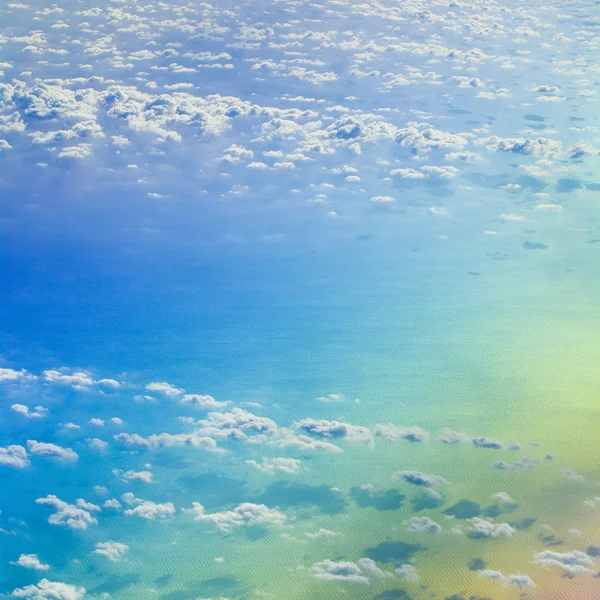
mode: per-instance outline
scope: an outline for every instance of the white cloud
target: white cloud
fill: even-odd
[[[146,391],[155,392],[161,393],[170,398],[172,398],[180,395],[185,391],[165,382],[151,382],[145,386]]]
[[[43,374],[46,382],[72,386],[76,389],[83,389],[87,387],[92,386],[94,382],[90,374],[82,371],[72,372],[69,369],[63,368],[59,370],[46,370]]]
[[[395,473],[393,477],[414,485],[428,487],[448,483],[443,477],[436,475],[426,475],[419,471],[409,470],[403,470]]]
[[[517,530],[507,523],[494,523],[478,517],[474,517],[476,518],[470,519],[471,527],[469,534],[471,537],[478,538],[508,538],[515,534]]]
[[[264,456],[260,463],[255,460],[246,460],[245,463],[258,470],[269,474],[270,475],[274,475],[278,472],[290,474],[295,474],[299,472],[302,467],[302,461],[298,459],[281,457],[277,458],[265,458]]]
[[[62,460],[69,461],[77,460],[79,458],[78,454],[71,449],[62,447],[52,443],[41,442],[34,440],[27,440],[27,448],[30,453],[35,455]]]
[[[145,483],[152,483],[153,479],[153,473],[149,471],[140,471],[138,472],[131,470],[126,471],[122,473],[117,470],[116,469],[115,474],[120,475],[124,480],[129,481],[139,481]]]
[[[105,542],[99,542],[95,544],[93,554],[94,554],[106,557],[110,562],[117,562],[122,558],[125,552],[129,550],[129,546],[118,542],[110,541]]]
[[[21,554],[17,561],[9,563],[11,564],[29,569],[41,571],[49,570],[50,566],[47,564],[41,562],[37,554]]]
[[[26,449],[22,446],[18,445],[13,445],[6,447],[0,447],[0,466],[10,466],[18,468],[24,468],[30,465]]]
[[[102,510],[97,506],[79,498],[75,505],[65,502],[54,495],[48,495],[46,498],[37,498],[36,503],[54,508],[55,512],[48,517],[48,522],[53,525],[62,526],[75,530],[86,530],[88,526],[97,524],[97,520],[91,513]]]
[[[415,583],[420,579],[419,575],[416,569],[413,565],[409,564],[403,564],[395,569],[395,573],[400,577],[408,582]]]
[[[18,588],[12,591],[12,596],[18,598],[25,598],[29,600],[83,600],[86,592],[85,588],[59,582],[50,581],[46,579],[42,579],[38,584],[29,585],[23,588]]]
[[[19,371],[9,368],[0,368],[0,383],[6,383],[15,382],[28,379],[33,379],[34,377],[27,372],[27,371],[23,369]]]
[[[549,550],[545,550],[534,555],[534,562],[547,567],[556,567],[560,568],[567,574],[574,575],[591,572],[594,566],[593,560],[589,555],[584,552],[576,550],[562,553]]]
[[[268,508],[265,504],[243,503],[232,510],[212,513],[206,513],[203,505],[197,502],[192,503],[193,508],[186,511],[194,515],[194,520],[211,524],[224,533],[229,533],[236,527],[257,525],[268,526],[280,526],[284,524],[287,518],[285,514],[276,509]]]
[[[372,579],[382,578],[392,575],[378,568],[374,561],[368,558],[361,558],[357,562],[345,561],[333,561],[328,559],[313,565],[312,570],[314,578],[322,581],[370,584]]]
[[[127,516],[134,516],[148,520],[154,520],[158,518],[162,519],[175,514],[175,508],[174,504],[170,502],[162,503],[157,503],[147,500],[138,500],[139,504],[134,508],[125,510],[124,513]]]
[[[424,442],[428,441],[430,437],[430,433],[419,427],[414,426],[406,427],[399,427],[392,424],[380,424],[376,426],[375,435],[386,439],[392,442],[402,439],[413,442]]]
[[[506,576],[499,572],[487,569],[479,571],[479,576],[495,580],[507,587],[517,587],[521,589],[526,588],[535,588],[535,583],[529,576],[516,574]]]
[[[343,439],[351,443],[365,444],[369,445],[373,445],[373,437],[372,433],[368,428],[361,426],[357,426],[342,422],[337,421],[319,420],[310,418],[306,418],[293,424],[294,426],[314,436],[330,439]]]
[[[48,415],[48,410],[42,406],[37,406],[32,409],[26,405],[20,404],[13,404],[10,409],[17,413],[22,415],[26,418],[31,419],[39,419],[43,418]]]
[[[440,532],[442,528],[439,524],[426,516],[421,517],[413,517],[406,522],[408,531],[414,533],[421,533],[436,534]]]
[[[219,402],[209,395],[186,394],[181,398],[181,403],[187,404],[191,404],[200,408],[209,408],[211,409],[222,408],[228,405],[230,402]]]

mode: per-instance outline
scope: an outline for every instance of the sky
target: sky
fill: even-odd
[[[600,71],[600,13],[592,0],[295,0],[192,2],[142,0],[5,2],[0,16],[0,597],[36,600],[539,600],[593,600],[600,590],[600,323],[598,265],[600,245],[598,75]]]

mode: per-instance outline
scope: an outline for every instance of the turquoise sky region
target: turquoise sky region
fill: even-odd
[[[600,593],[600,347],[598,74],[600,70],[600,14],[594,1],[369,0],[236,2],[66,1],[54,3],[4,2],[0,18],[0,201],[2,302],[0,308],[0,597],[36,600],[282,600],[330,599],[383,600],[592,600]]]

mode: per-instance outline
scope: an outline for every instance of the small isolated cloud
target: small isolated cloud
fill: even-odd
[[[508,538],[518,531],[507,523],[496,523],[477,517],[469,520],[471,525],[471,529],[468,534],[468,536],[474,539],[493,538]]]
[[[394,473],[394,478],[401,480],[414,485],[428,487],[445,484],[448,482],[443,477],[436,475],[426,475],[419,471],[409,470],[405,470]]]
[[[30,463],[26,449],[22,446],[18,445],[12,445],[7,447],[0,447],[0,466],[10,466],[16,468],[26,468]]]
[[[190,404],[197,407],[201,408],[216,409],[225,407],[231,402],[219,402],[209,395],[186,394],[181,398],[180,402],[186,404]]]
[[[76,586],[59,582],[50,581],[47,579],[43,579],[37,584],[29,585],[23,588],[17,588],[12,591],[12,596],[16,598],[24,598],[28,600],[83,600],[86,593],[85,587]]]
[[[528,155],[533,155],[556,156],[560,151],[562,144],[560,140],[555,140],[543,137],[534,139],[526,138],[502,138],[498,136],[491,136],[475,140],[475,144],[482,145],[489,151]]]
[[[76,389],[83,389],[93,385],[94,381],[89,373],[82,371],[73,372],[67,368],[62,368],[59,370],[47,370],[43,372],[44,380],[49,383],[70,386]]]
[[[414,583],[418,581],[420,577],[416,569],[413,565],[407,563],[403,564],[396,568],[395,573],[400,577],[408,582]]]
[[[513,503],[514,501],[513,500],[508,493],[504,492],[498,492],[496,493],[491,495],[491,499],[496,502],[505,504],[508,503]]]
[[[478,436],[471,439],[473,445],[479,448],[503,449],[503,446],[502,442],[482,436]]]
[[[430,433],[419,427],[414,426],[404,427],[399,427],[392,424],[380,424],[376,426],[375,435],[386,439],[392,442],[395,442],[401,439],[413,442],[424,442],[428,441],[430,437]]]
[[[300,429],[316,437],[329,438],[344,439],[351,443],[365,444],[371,445],[373,441],[373,436],[371,431],[367,427],[358,426],[336,421],[318,420],[307,418],[295,423],[295,427]]]
[[[47,564],[41,562],[37,554],[21,554],[17,561],[11,562],[12,565],[19,566],[29,569],[41,571],[49,570],[50,566]]]
[[[232,510],[212,513],[206,513],[203,505],[195,501],[192,505],[192,509],[185,510],[193,515],[194,520],[210,524],[214,526],[223,533],[229,533],[238,527],[258,525],[263,526],[280,526],[284,525],[287,519],[286,515],[278,510],[270,508],[263,504],[246,503],[242,503]]]
[[[166,382],[151,382],[145,386],[145,389],[150,392],[160,393],[170,398],[173,398],[183,394],[184,390],[176,387]]]
[[[81,498],[76,501],[76,504],[70,504],[60,499],[54,495],[49,495],[44,498],[38,498],[36,501],[37,504],[48,506],[56,511],[48,517],[48,521],[51,525],[62,526],[74,530],[86,530],[88,526],[97,524],[97,520],[91,513],[101,511],[100,507],[87,502]]]
[[[9,368],[0,368],[0,383],[12,383],[24,380],[32,379],[36,378],[34,376],[30,375],[27,371],[23,369],[19,371]]]
[[[420,533],[435,534],[440,533],[442,529],[440,525],[436,522],[427,516],[421,517],[413,517],[405,522],[408,531],[414,533]]]
[[[316,400],[323,403],[336,403],[343,402],[347,400],[345,396],[341,394],[337,393],[333,393],[322,396],[317,397]]]
[[[27,440],[27,448],[30,454],[67,461],[73,461],[79,459],[78,454],[71,449],[62,447],[52,443],[41,442],[34,440]]]
[[[106,557],[109,561],[114,562],[120,561],[124,554],[129,550],[129,546],[118,542],[110,541],[105,542],[99,542],[95,544],[93,554],[94,554]]]
[[[584,552],[576,550],[568,552],[562,553],[549,550],[545,550],[534,555],[534,562],[547,567],[556,567],[560,568],[568,575],[574,575],[592,572],[594,565],[593,559],[589,555]]]
[[[379,569],[374,561],[368,558],[361,558],[357,562],[345,561],[333,561],[328,559],[313,565],[312,570],[314,578],[322,581],[341,582],[365,584],[370,584],[372,579],[382,578],[387,576],[391,576],[391,574]]]
[[[535,588],[535,582],[527,575],[514,574],[505,576],[500,572],[487,569],[479,571],[479,576],[497,581],[507,587],[517,587],[521,589],[528,588]]]
[[[471,438],[467,434],[449,429],[442,429],[437,439],[442,442],[448,444],[456,444],[465,441],[469,440]]]
[[[275,458],[263,458],[261,463],[257,462],[256,460],[245,460],[246,464],[260,471],[273,475],[279,472],[290,474],[298,473],[302,467],[302,461],[298,459],[281,457]]]
[[[327,529],[321,528],[316,532],[312,533],[306,533],[307,537],[314,538],[312,539],[321,538],[328,538],[335,537],[339,536],[339,533]]]
[[[126,481],[139,481],[145,483],[152,483],[153,479],[153,473],[147,470],[136,472],[138,471],[129,470],[121,473],[118,469],[112,472]]]
[[[135,516],[147,520],[163,519],[175,514],[175,508],[174,504],[170,502],[162,503],[156,503],[152,501],[136,499],[134,498],[132,502],[138,504],[134,508],[128,509],[124,511],[125,516]]]
[[[109,444],[105,441],[98,438],[86,438],[86,442],[90,449],[103,452],[108,448]]]
[[[13,404],[10,409],[28,419],[39,419],[43,418],[48,415],[48,410],[42,406],[38,406],[31,408],[25,405],[21,404]]]

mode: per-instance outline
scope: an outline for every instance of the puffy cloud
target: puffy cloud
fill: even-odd
[[[397,131],[396,142],[402,146],[411,147],[426,152],[433,150],[446,149],[454,149],[458,150],[462,149],[468,145],[471,134],[466,133],[454,134],[442,131],[431,127],[427,124],[416,124]]]
[[[429,432],[426,431],[419,427],[414,426],[408,427],[399,427],[392,424],[381,424],[376,426],[375,435],[389,440],[390,441],[395,442],[400,439],[407,440],[413,442],[424,442],[429,440],[430,436]]]
[[[146,439],[138,434],[119,433],[113,436],[115,440],[128,446],[133,447],[139,447],[147,450],[174,447],[189,447],[201,449],[214,452],[220,451],[214,439],[210,437],[201,435],[197,433],[185,434],[173,434],[165,433],[149,435]]]
[[[121,383],[116,380],[109,378],[103,378],[97,381],[98,385],[102,386],[106,388],[115,389],[117,389],[121,387]]]
[[[120,475],[124,480],[129,481],[139,481],[145,483],[151,483],[153,480],[153,473],[147,470],[138,472],[131,470],[129,470],[122,473],[118,471],[115,473]]]
[[[541,565],[549,567],[560,567],[567,575],[574,575],[591,572],[594,566],[593,559],[583,551],[573,550],[569,552],[562,553],[549,550],[545,550],[534,555],[534,562]]]
[[[245,439],[251,434],[259,434],[271,436],[278,431],[278,425],[271,419],[255,415],[240,408],[235,408],[230,412],[210,412],[207,419],[197,421],[201,427],[199,431],[211,436],[236,439]]]
[[[422,533],[435,534],[440,532],[442,528],[439,524],[426,516],[421,517],[413,517],[406,522],[408,531],[414,533]]]
[[[373,436],[371,431],[367,428],[360,426],[356,426],[341,422],[336,421],[318,420],[307,418],[295,423],[294,426],[312,435],[317,437],[339,439],[344,439],[352,443],[372,445],[373,441]]]
[[[323,451],[337,453],[341,453],[342,449],[333,443],[319,439],[315,439],[306,435],[299,435],[286,428],[280,428],[272,438],[269,443],[283,449],[292,448],[302,451]]]
[[[566,149],[567,157],[571,159],[578,159],[582,158],[586,156],[597,156],[600,152],[600,151],[587,143],[581,142],[571,146]]]
[[[104,451],[108,448],[109,444],[105,441],[98,438],[86,438],[86,442],[91,450]]]
[[[9,383],[34,378],[27,371],[23,369],[19,371],[9,368],[0,368],[0,383]]]
[[[503,447],[502,442],[482,436],[478,436],[471,439],[472,442],[476,447],[481,448],[502,449]]]
[[[22,415],[26,418],[31,419],[39,419],[48,415],[48,411],[45,407],[41,406],[37,406],[32,409],[26,405],[20,404],[13,404],[10,409],[17,413]]]
[[[229,402],[219,402],[209,395],[185,394],[181,399],[181,403],[187,404],[191,404],[200,408],[205,408],[214,409],[223,408],[229,404]]]
[[[105,542],[99,542],[95,544],[93,554],[94,554],[106,557],[110,562],[117,562],[122,558],[125,552],[129,550],[129,546],[118,542],[110,541]]]
[[[170,502],[162,503],[157,503],[147,500],[134,499],[133,502],[138,503],[134,508],[125,510],[124,513],[127,516],[134,516],[148,520],[162,519],[175,514],[175,508],[174,504]]]
[[[47,564],[41,562],[37,554],[21,554],[17,561],[9,563],[11,564],[29,569],[41,571],[49,570],[50,566]]]
[[[170,398],[173,398],[183,394],[184,390],[178,388],[166,382],[151,382],[144,387],[147,391],[160,393]]]
[[[312,568],[313,578],[324,581],[370,584],[372,579],[380,578],[392,575],[380,569],[379,569],[373,560],[368,558],[361,558],[357,562],[343,561],[333,561],[329,559],[314,564]]]
[[[312,533],[306,533],[307,536],[314,539],[319,538],[326,538],[337,537],[339,534],[336,532],[327,529],[321,528],[316,532]]]
[[[534,588],[535,584],[531,577],[524,575],[514,574],[505,576],[500,572],[487,569],[479,571],[479,576],[495,580],[508,587],[517,587],[521,589],[528,588]]]
[[[491,495],[491,499],[496,502],[501,503],[512,503],[514,502],[512,498],[510,497],[508,493],[504,492],[498,492],[496,493]]]
[[[420,577],[416,569],[413,565],[407,563],[401,565],[395,569],[395,573],[400,577],[408,582],[414,583],[418,581]]]
[[[428,487],[448,483],[443,477],[436,475],[426,475],[419,471],[409,470],[403,470],[395,473],[393,477],[414,485]]]
[[[253,151],[243,147],[236,144],[233,144],[226,149],[225,149],[222,156],[221,161],[231,163],[236,163],[245,160],[251,160],[254,155]]]
[[[12,596],[18,598],[24,598],[30,600],[83,600],[85,596],[86,591],[84,587],[76,586],[59,582],[50,581],[44,578],[36,585],[32,584],[25,587],[13,590]]]
[[[64,385],[69,385],[77,389],[84,389],[94,384],[94,381],[89,373],[81,371],[71,372],[68,368],[63,368],[59,370],[47,370],[42,373],[46,382]]]
[[[302,467],[302,461],[298,459],[281,457],[277,458],[267,458],[263,457],[262,462],[258,462],[255,460],[246,460],[245,463],[258,470],[269,474],[270,475],[274,475],[278,472],[290,474],[296,474]]]
[[[35,455],[62,460],[69,461],[77,460],[79,458],[77,453],[71,449],[62,447],[52,443],[41,442],[34,440],[27,440],[27,448],[30,453]]]
[[[92,514],[92,512],[101,511],[100,507],[87,502],[81,498],[76,501],[76,504],[70,504],[60,499],[54,495],[48,495],[46,498],[37,498],[36,503],[54,508],[55,512],[48,517],[48,522],[53,525],[66,527],[75,530],[83,530],[87,529],[89,525],[97,524],[97,519]]]
[[[478,517],[469,520],[471,527],[468,535],[474,539],[489,538],[507,538],[512,536],[516,531],[516,529],[507,523],[494,523]]]
[[[496,152],[506,152],[515,154],[557,156],[560,151],[562,144],[560,140],[554,140],[542,137],[536,139],[524,138],[504,138],[497,136],[488,136],[488,137],[476,139],[475,144],[482,145],[488,150]]]
[[[194,501],[192,509],[186,510],[194,515],[194,520],[211,524],[224,533],[229,533],[236,527],[257,525],[266,526],[279,526],[284,525],[287,519],[286,515],[278,510],[273,508],[268,508],[265,504],[243,503],[232,510],[212,513],[206,513],[203,505]]]
[[[18,445],[13,445],[6,447],[0,447],[0,466],[9,466],[17,468],[24,468],[30,465],[26,449],[22,446]]]
[[[88,157],[92,155],[92,148],[91,144],[80,144],[76,146],[71,146],[63,148],[58,154],[58,158],[78,159],[80,160]]]
[[[468,435],[463,433],[448,429],[442,429],[438,437],[438,440],[444,443],[449,444],[454,444],[462,442],[471,439]]]

